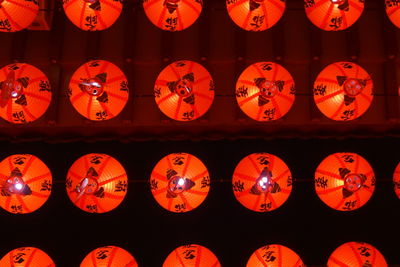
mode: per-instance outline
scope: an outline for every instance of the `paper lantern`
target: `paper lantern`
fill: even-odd
[[[134,257],[130,253],[123,249],[119,247],[115,246],[105,246],[96,249],[91,252],[85,257],[80,266],[81,267],[106,267],[110,266],[115,267],[139,267]]]
[[[338,121],[347,121],[356,119],[365,113],[370,106],[373,99],[373,81],[367,72],[358,65],[350,62],[338,62],[329,65],[321,71],[314,83],[313,93],[314,95],[314,101],[321,112],[330,119]]]
[[[169,31],[181,31],[189,27],[198,19],[200,15],[202,10],[203,0],[143,0],[143,7],[148,18],[153,24],[161,29]]]
[[[20,124],[35,121],[45,113],[51,101],[52,95],[50,83],[48,79],[42,71],[31,65],[23,63],[16,63],[5,66],[0,71],[0,116],[4,119],[15,124]]]
[[[288,266],[293,267],[303,267],[305,266],[300,258],[295,252],[288,248],[284,246],[276,244],[264,246],[258,249],[252,254],[247,263],[246,267],[266,267],[264,266],[272,267],[284,267]]]
[[[400,28],[400,11],[399,13],[400,7],[400,2],[395,0],[385,0],[385,2],[386,12],[390,20],[396,27]]]
[[[399,199],[400,199],[400,163],[399,163],[396,168],[394,173],[393,180],[394,184],[394,188],[395,192]]]
[[[311,1],[307,0],[304,0],[304,3],[307,16],[313,24],[323,30],[330,31],[337,31],[344,30],[351,26],[358,20],[362,13],[364,9],[364,0],[315,0]]]
[[[275,25],[281,18],[284,12],[286,7],[285,0],[232,0],[234,1],[228,0],[226,2],[228,13],[232,20],[240,27],[248,31],[263,31],[268,29]]]
[[[15,0],[0,0],[0,32],[14,32],[22,30],[30,26],[37,16],[39,9],[39,5],[37,1]]]
[[[66,187],[69,198],[75,205],[86,212],[95,213],[102,213],[110,211],[116,208],[123,200],[126,194],[128,186],[128,179],[124,168],[117,160],[110,156],[105,154],[88,154],[81,157],[72,165],[67,174]]]
[[[197,119],[206,113],[212,104],[214,97],[214,84],[211,76],[205,68],[196,62],[184,60],[186,61],[177,61],[167,66],[159,75],[156,81],[154,91],[156,103],[160,109],[164,114],[172,119],[180,121],[189,121]]]
[[[271,154],[263,153],[254,153],[242,159],[235,169],[232,181],[232,185],[235,197],[242,205],[251,210],[259,212],[266,212],[274,210],[280,207],[288,198],[292,189],[292,178],[291,173],[287,165],[279,158]]]
[[[207,168],[199,159],[192,155],[187,153],[174,153],[166,156],[160,160],[154,168],[151,175],[150,182],[151,192],[158,203],[164,208],[173,212],[187,212],[196,208],[206,199],[210,186],[210,177]]]
[[[240,76],[236,84],[236,99],[243,112],[251,118],[258,121],[266,121],[277,120],[286,114],[290,109],[295,99],[295,87],[293,78],[287,70],[280,65],[273,62],[260,62],[251,65],[244,70]]]
[[[68,93],[70,101],[76,110],[83,116],[94,121],[101,121],[110,119],[115,117],[122,111],[128,100],[129,96],[128,84],[127,79],[123,72],[115,65],[108,61],[100,60],[94,60],[86,63],[78,68],[73,75],[70,80]]]
[[[315,189],[319,197],[325,204],[334,209],[342,211],[349,211],[357,209],[363,206],[370,198],[374,192],[376,179],[372,168],[366,160],[356,153],[337,153],[330,155],[321,162],[315,173]]]
[[[212,267],[221,267],[217,257],[208,249],[206,247],[194,244],[186,245],[177,248],[169,254],[164,262],[163,267],[191,266]]]
[[[9,212],[18,214],[34,212],[42,206],[48,199],[52,188],[52,176],[50,171],[46,165],[41,160],[35,156],[27,154],[16,154],[6,158],[0,162],[0,206]]]
[[[103,30],[108,28],[113,25],[120,15],[123,7],[123,0],[63,0],[63,7],[65,12],[70,21],[82,30],[91,31]]]
[[[386,267],[388,266],[383,256],[376,248],[369,244],[362,242],[349,242],[342,245],[335,250],[329,257],[327,267],[341,267],[345,266],[358,267],[374,266],[379,267]]]
[[[21,247],[11,251],[4,256],[0,261],[0,266],[5,267],[54,267],[56,266],[53,261],[46,253],[39,249],[34,247]]]

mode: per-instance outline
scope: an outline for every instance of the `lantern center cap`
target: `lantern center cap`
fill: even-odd
[[[344,181],[344,186],[347,190],[351,192],[355,192],[359,190],[362,187],[363,183],[361,177],[357,174],[352,173],[354,174],[349,174],[345,176]]]
[[[10,94],[11,98],[18,98],[22,95],[23,91],[23,86],[19,81],[15,81],[15,80],[13,81],[6,81],[6,86],[9,86],[9,88],[13,88],[12,89]]]
[[[24,188],[26,184],[24,182],[21,177],[17,176],[12,176],[6,180],[6,188],[9,193],[15,194],[19,194],[24,195]]]
[[[279,90],[275,83],[271,81],[266,80],[266,81],[261,84],[260,89],[260,93],[264,96],[268,98],[271,98],[275,96],[279,91]]]
[[[349,96],[354,97],[361,93],[364,87],[358,79],[350,78],[344,82],[343,86],[345,93]]]
[[[271,186],[271,181],[270,177],[266,176],[262,176],[258,178],[256,182],[257,189],[262,192],[268,192]]]
[[[334,4],[340,5],[344,4],[346,0],[332,0],[330,1]]]
[[[85,177],[80,183],[77,187],[76,190],[78,193],[84,193],[89,195],[92,194],[96,193],[98,189],[98,184],[97,180],[91,177]]]
[[[82,89],[87,93],[92,96],[99,96],[103,93],[104,87],[100,80],[97,78],[93,78],[82,81],[80,84]]]
[[[171,192],[177,194],[181,193],[186,190],[186,180],[183,178],[179,176],[175,176],[169,180],[168,189]]]
[[[189,81],[185,79],[179,80],[176,86],[175,91],[180,97],[187,97],[192,94],[193,89],[192,88],[192,83]]]

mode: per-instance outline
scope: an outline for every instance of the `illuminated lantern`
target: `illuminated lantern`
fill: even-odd
[[[194,266],[209,267],[221,267],[217,257],[208,249],[206,247],[194,244],[186,245],[177,248],[169,254],[164,262],[163,267],[191,266],[196,267]]]
[[[52,95],[50,83],[48,79],[42,71],[31,65],[23,63],[16,63],[5,66],[0,71],[0,116],[4,119],[12,123],[19,124],[35,121],[45,113],[51,101]]]
[[[370,198],[374,192],[376,179],[372,168],[366,160],[356,153],[336,153],[329,156],[322,161],[315,172],[315,189],[320,199],[328,206],[336,210],[345,211],[349,211],[357,209],[364,205]]]
[[[20,214],[33,212],[40,208],[48,199],[52,188],[52,176],[50,171],[46,165],[38,158],[32,155],[26,154],[16,154],[11,156],[10,156],[0,162],[0,206],[4,209],[12,213]]]
[[[244,70],[240,76],[236,84],[236,99],[243,112],[251,118],[258,121],[266,121],[277,120],[286,114],[290,109],[295,99],[295,88],[294,81],[289,72],[280,65],[272,62],[260,62],[251,65]]]
[[[316,0],[312,1],[304,0],[304,3],[307,16],[313,24],[323,30],[330,31],[337,31],[344,30],[351,26],[358,20],[362,13],[364,9],[364,0]]]
[[[314,101],[321,112],[330,119],[338,121],[346,121],[353,120],[363,115],[370,106],[373,99],[373,81],[367,72],[358,65],[350,62],[338,62],[329,65],[321,71],[314,83]]]
[[[0,20],[2,23],[0,28],[0,32],[14,32],[22,30],[30,26],[37,16],[39,9],[39,5],[37,1],[15,0],[0,0]]]
[[[400,28],[400,14],[399,9],[400,11],[400,3],[399,5],[398,1],[390,0],[386,0],[385,2],[386,12],[388,16],[391,21],[396,27]]]
[[[66,185],[67,193],[71,201],[78,207],[86,212],[95,213],[102,213],[110,211],[116,208],[123,200],[126,194],[128,185],[128,179],[124,168],[117,160],[110,156],[105,154],[88,154],[79,158],[70,168],[67,175]]]
[[[258,249],[252,254],[247,263],[246,267],[266,267],[264,266],[273,267],[283,267],[287,266],[294,267],[303,267],[305,266],[300,258],[295,252],[288,248],[284,246],[276,244],[264,246]],[[268,255],[272,255],[274,257],[268,257]]]
[[[119,18],[123,7],[122,1],[110,0],[63,0],[63,7],[65,12],[70,21],[82,30],[91,31],[103,30],[108,28],[113,25],[115,21]]]
[[[154,92],[156,102],[161,111],[167,116],[175,120],[182,121],[189,121],[197,119],[206,113],[212,104],[214,97],[214,84],[211,76],[207,70],[204,67],[197,63],[192,61],[177,61],[167,66],[159,75],[155,84]]]
[[[371,245],[367,243],[361,242],[349,242],[342,245],[335,250],[330,256],[328,260],[327,267],[341,267],[345,266],[354,267],[364,267],[369,266],[384,267],[388,266],[383,256],[376,248]]]
[[[255,0],[233,1],[227,0],[226,3],[228,13],[232,20],[240,27],[246,30],[251,31],[263,31],[268,29],[275,25],[281,18],[284,12],[286,7],[285,0]]]
[[[115,246],[105,246],[96,249],[91,252],[85,257],[80,266],[81,267],[105,267],[109,266],[118,267],[139,267],[134,257],[130,253],[123,249],[119,247]]]
[[[251,210],[259,212],[266,212],[277,209],[279,207],[288,199],[292,189],[292,178],[291,173],[287,165],[278,157],[267,153],[254,153],[242,159],[235,169],[232,182],[233,190],[236,198],[242,205]]]
[[[71,78],[68,92],[70,101],[76,110],[82,115],[90,120],[97,121],[107,120],[113,118],[119,114],[127,103],[129,97],[128,84],[127,79],[123,72],[115,65],[110,62],[102,60],[94,60],[86,63],[77,69]]]
[[[143,0],[143,7],[147,16],[153,24],[160,28],[164,30],[171,31],[181,31],[191,26],[199,17],[202,10],[203,0]]]
[[[400,199],[400,163],[399,163],[396,168],[394,174],[393,180],[394,184],[394,188],[395,192],[399,199]]]
[[[39,249],[34,247],[21,247],[11,251],[4,256],[0,261],[0,266],[5,267],[56,267],[53,261],[46,253]]]
[[[192,155],[187,153],[173,153],[175,154],[170,154],[161,159],[153,169],[150,180],[150,185],[152,193],[157,202],[164,208],[173,212],[187,212],[196,208],[204,201],[209,191],[210,183],[210,177],[207,168],[199,159]]]

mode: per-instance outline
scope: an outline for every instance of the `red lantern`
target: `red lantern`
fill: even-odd
[[[217,257],[208,249],[206,247],[194,244],[186,245],[177,248],[169,254],[164,262],[163,267],[191,266],[212,267],[221,267]],[[190,257],[187,257],[188,253],[190,253]]]
[[[288,266],[293,267],[303,267],[305,266],[301,259],[295,252],[288,248],[284,246],[276,244],[271,244],[273,245],[268,245],[260,248],[255,251],[251,256],[248,261],[246,267],[262,267],[266,266],[271,267],[284,267]],[[274,259],[273,261],[271,257],[267,255],[272,255]]]
[[[70,21],[82,30],[91,31],[103,30],[108,28],[113,25],[115,21],[119,18],[123,7],[122,1],[108,0],[63,0],[63,7],[65,12]]]
[[[316,0],[312,1],[304,0],[305,7],[307,16],[312,23],[323,30],[330,31],[335,31],[344,30],[351,26],[358,20],[362,13],[364,8],[364,0]]]
[[[80,266],[81,267],[106,267],[110,266],[115,267],[139,267],[134,257],[130,253],[123,249],[119,247],[115,246],[105,246],[96,249],[91,252],[85,257]]]
[[[143,7],[147,16],[153,24],[161,29],[171,31],[181,31],[191,26],[199,17],[201,13],[203,4],[202,0],[143,0]]]
[[[78,207],[86,212],[95,213],[102,213],[110,211],[116,208],[123,200],[126,194],[128,185],[128,179],[124,168],[117,160],[110,156],[105,154],[87,154],[87,155],[80,157],[70,168],[67,175],[66,185],[67,193],[71,201]]]
[[[46,165],[38,158],[32,155],[26,154],[17,154],[10,156],[0,162],[0,186],[1,190],[0,199],[0,206],[4,209],[12,213],[30,213],[35,211],[41,207],[48,199],[52,188],[52,176],[50,171]]]
[[[342,211],[348,211],[357,209],[363,206],[369,200],[373,193],[375,188],[375,176],[372,168],[366,160],[356,153],[336,153],[329,156],[322,161],[315,172],[315,189],[321,200],[331,208]]]
[[[173,212],[187,212],[196,208],[205,200],[209,191],[210,183],[210,177],[207,168],[199,159],[192,155],[187,153],[173,153],[175,154],[170,154],[160,160],[154,168],[151,175],[150,181],[150,185],[152,193],[157,202],[164,208]]]
[[[23,63],[16,63],[5,66],[0,71],[0,89],[1,93],[0,98],[0,116],[4,119],[12,123],[19,124],[35,121],[45,113],[51,101],[52,94],[49,80],[42,71],[31,65]]]
[[[189,121],[197,119],[206,113],[212,104],[214,97],[214,84],[211,76],[205,68],[199,64],[192,61],[177,61],[167,66],[159,75],[155,84],[154,92],[156,102],[162,112],[167,116],[175,120],[182,121]]]
[[[369,244],[361,242],[349,242],[342,245],[335,250],[330,256],[328,260],[327,267],[341,267],[345,266],[358,267],[372,266],[381,267],[386,267],[388,266],[383,256],[376,248]]]
[[[76,110],[85,117],[91,120],[98,121],[107,120],[116,117],[122,110],[128,101],[129,95],[127,78],[121,70],[115,65],[110,62],[102,60],[96,60],[86,63],[77,69],[71,78],[69,85],[69,99]]]
[[[363,115],[370,106],[373,99],[373,81],[367,72],[358,65],[350,62],[338,62],[329,65],[321,71],[314,83],[314,100],[317,106],[322,113],[329,118],[338,121],[346,121],[353,120]]]
[[[46,253],[39,249],[34,247],[21,247],[11,251],[4,256],[0,261],[0,266],[5,267],[54,267],[56,266],[53,261]]]
[[[386,0],[388,1],[385,1],[386,12],[388,16],[391,21],[396,27],[400,28],[400,11],[399,13],[400,8],[400,4],[396,1]]]
[[[236,198],[242,205],[251,210],[259,212],[266,212],[274,210],[280,207],[288,198],[292,189],[292,178],[290,170],[284,162],[279,158],[271,154],[263,153],[254,153],[241,160],[234,171],[232,183],[234,193]]]
[[[295,98],[295,92],[294,81],[289,72],[280,65],[273,62],[260,62],[251,65],[244,70],[240,76],[236,84],[236,99],[243,112],[251,118],[258,121],[267,121],[276,120],[282,117],[290,110]]]
[[[248,31],[263,31],[268,29],[275,25],[281,18],[284,12],[286,7],[285,0],[244,0],[240,1],[226,1],[227,10],[229,15],[234,22],[240,27]]]
[[[14,32],[22,30],[30,26],[37,16],[39,8],[37,1],[15,0],[0,0],[0,20],[2,23],[0,30],[2,32]]]
[[[400,199],[400,163],[399,163],[396,168],[394,173],[393,180],[394,184],[394,188],[395,192],[399,199]]]

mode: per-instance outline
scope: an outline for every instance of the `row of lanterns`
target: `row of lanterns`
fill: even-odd
[[[181,121],[192,121],[202,116],[208,111],[214,100],[215,88],[213,80],[209,72],[201,65],[192,61],[182,60],[171,63],[161,71],[155,83],[154,92],[155,100],[160,110],[171,119]],[[90,120],[97,121],[107,120],[116,117],[123,109],[129,99],[129,91],[127,78],[121,70],[111,62],[103,60],[94,60],[84,64],[77,69],[70,79],[67,93],[74,108],[83,116]],[[272,121],[280,119],[289,112],[295,100],[295,83],[289,72],[279,64],[272,62],[258,62],[247,67],[237,80],[235,94],[238,105],[245,114],[256,121]],[[314,82],[313,94],[315,103],[321,112],[330,119],[337,121],[348,121],[356,119],[365,113],[373,101],[373,82],[369,74],[360,66],[351,62],[336,62],[324,68]],[[0,69],[0,116],[11,123],[20,124],[34,121],[45,113],[51,101],[52,93],[50,82],[43,72],[31,65],[23,63],[14,63]]]
[[[82,210],[92,213],[105,213],[118,207],[125,197],[128,189],[128,178],[125,169],[115,158],[105,154],[87,154],[75,161],[67,173],[66,190],[71,201]],[[149,182],[151,191],[153,196],[160,206],[169,211],[178,213],[191,211],[199,206],[206,198],[209,192],[211,181],[209,173],[205,165],[196,156],[186,153],[174,153],[166,156],[159,161],[153,169]],[[291,193],[294,182],[289,168],[279,157],[266,153],[255,153],[247,156],[240,161],[233,172],[232,187],[235,197],[242,205],[250,210],[258,212],[267,212],[277,209],[285,203]],[[355,210],[365,205],[374,192],[376,180],[373,170],[367,161],[359,155],[354,153],[335,153],[324,159],[316,169],[314,182],[317,195],[327,205],[333,209],[341,211],[350,211]],[[46,165],[38,158],[29,154],[14,154],[0,162],[0,207],[12,213],[30,213],[40,208],[49,198],[52,188],[52,174]],[[396,169],[394,175],[395,192],[400,199],[400,163]]]
[[[345,266],[358,267],[374,266],[384,267],[388,266],[384,257],[377,249],[368,243],[360,242],[347,242],[337,248],[330,256],[327,263],[327,267],[341,267]],[[305,265],[299,256],[291,249],[282,245],[276,244],[270,244],[257,249],[250,257],[247,262],[246,267],[259,267],[263,266],[276,267],[304,267]],[[203,246],[195,244],[189,244],[177,248],[168,255],[162,266],[165,267],[175,267],[179,266],[220,267],[221,265],[218,259],[213,252]],[[106,266],[121,267],[138,267],[136,260],[130,253],[122,248],[115,246],[106,246],[95,249],[86,256],[81,263],[79,267],[102,267]],[[21,247],[10,252],[0,260],[0,266],[5,267],[17,267],[38,266],[55,267],[54,263],[50,257],[40,249],[32,247]]]
[[[306,15],[315,26],[327,31],[334,31],[345,30],[358,20],[364,9],[364,0],[304,0]],[[229,15],[236,25],[248,31],[263,31],[269,29],[281,19],[286,7],[285,0],[226,0],[226,6]],[[203,0],[143,0],[143,7],[147,16],[152,23],[163,30],[172,31],[181,31],[191,26],[200,16],[203,6]],[[104,30],[113,25],[120,15],[123,7],[123,0],[63,0],[63,7],[67,16],[75,25],[83,30],[89,31]],[[0,5],[0,16],[1,26],[0,31],[19,31],[29,26],[38,15],[39,5],[37,1],[23,0],[1,0]],[[382,0],[386,6],[386,12],[390,19],[396,26],[400,28],[400,5],[397,0]]]

